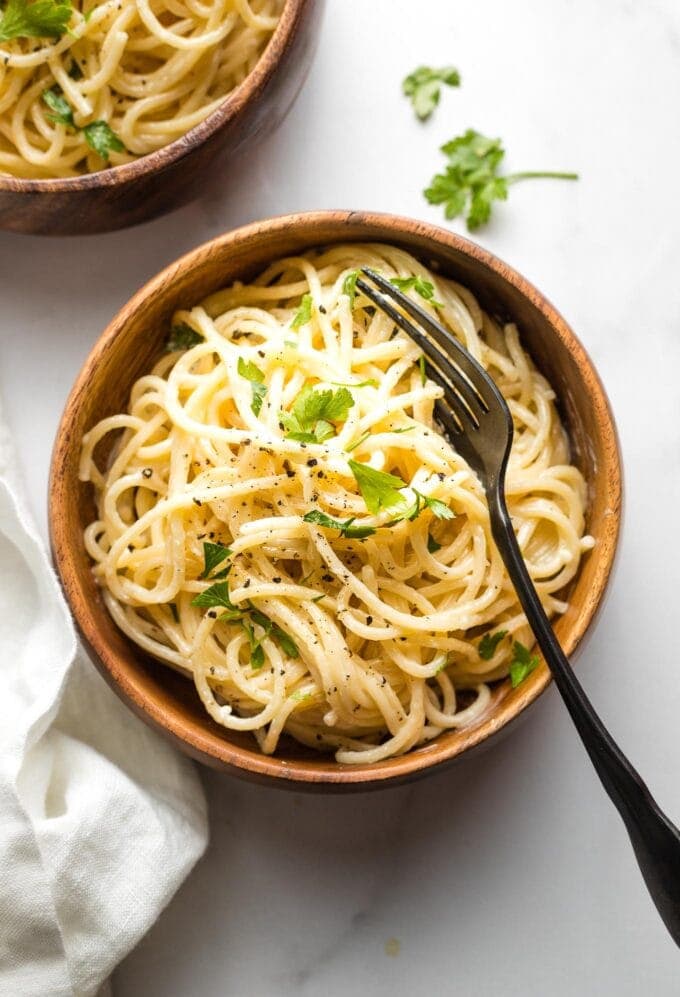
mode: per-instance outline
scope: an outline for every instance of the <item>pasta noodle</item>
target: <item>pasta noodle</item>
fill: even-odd
[[[273,263],[253,284],[237,283],[173,317],[173,338],[188,348],[170,350],[132,388],[127,412],[104,419],[83,439],[81,478],[94,484],[99,514],[84,536],[107,605],[118,626],[147,653],[190,676],[210,717],[228,729],[252,731],[263,753],[274,752],[283,732],[346,763],[373,762],[407,751],[447,730],[479,722],[490,701],[489,683],[508,675],[515,640],[533,641],[490,533],[487,504],[478,480],[437,427],[435,404],[443,392],[423,375],[418,347],[356,291],[352,276],[357,267],[370,266],[405,282],[491,373],[509,404],[516,431],[507,476],[507,499],[520,544],[545,609],[552,616],[567,608],[561,595],[593,541],[584,534],[585,483],[570,459],[568,441],[555,409],[553,391],[521,347],[518,331],[485,315],[467,289],[435,275],[401,249],[374,244],[338,246]],[[378,510],[366,481],[384,483],[393,474],[392,492]],[[480,638],[505,631],[489,654],[480,655]]]
[[[175,141],[206,118],[253,69],[277,23],[284,0],[102,0],[76,0],[68,31],[57,40],[16,39],[0,44],[0,173],[31,179],[67,177],[102,169],[108,160],[113,166],[126,163]],[[105,124],[114,136],[102,148],[88,126]]]

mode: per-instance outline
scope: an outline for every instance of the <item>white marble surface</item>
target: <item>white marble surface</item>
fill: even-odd
[[[419,193],[440,162],[436,145],[469,125],[504,138],[509,169],[544,167],[581,170],[579,185],[539,182],[518,186],[479,240],[533,280],[566,314],[598,364],[617,415],[627,473],[627,516],[617,576],[597,630],[579,664],[580,673],[602,715],[673,818],[680,822],[680,646],[677,629],[680,474],[680,201],[676,190],[680,154],[680,12],[675,0],[534,0],[458,2],[447,0],[330,0],[318,57],[307,87],[282,130],[225,183],[222,195],[130,232],[68,241],[0,235],[0,392],[16,436],[36,515],[44,529],[48,457],[59,412],[78,367],[104,324],[142,282],[186,249],[241,222],[293,210],[337,206],[381,209],[437,220],[440,214]],[[193,997],[457,993],[499,997],[677,995],[680,960],[648,899],[620,822],[601,790],[553,689],[519,729],[487,753],[411,787],[348,798],[305,797],[259,788],[205,772],[213,827],[210,851],[149,935],[113,977],[114,997]],[[457,64],[464,88],[446,93],[434,121],[419,127],[399,93],[401,77],[418,62]]]

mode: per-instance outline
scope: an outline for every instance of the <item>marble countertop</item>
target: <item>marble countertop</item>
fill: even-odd
[[[329,0],[322,38],[309,82],[284,126],[226,179],[221,193],[133,231],[65,241],[0,234],[0,394],[16,439],[34,510],[44,531],[48,458],[58,417],[78,367],[106,322],[142,283],[178,255],[215,234],[254,219],[296,210],[335,207],[372,208],[439,221],[440,211],[425,204],[420,191],[441,163],[438,144],[469,126],[505,139],[508,169],[577,169],[580,183],[536,182],[518,185],[478,240],[538,284],[570,321],[598,365],[618,420],[626,471],[626,519],[617,574],[600,622],[579,662],[579,674],[606,722],[672,818],[680,822],[680,656],[676,619],[680,574],[680,279],[680,200],[677,193],[680,129],[675,101],[680,90],[680,11],[674,0],[570,0],[456,3],[440,0]],[[675,996],[680,960],[645,891],[622,825],[600,787],[553,688],[514,732],[486,752],[412,786],[354,797],[304,796],[256,787],[206,771],[212,838],[207,854],[149,934],[113,976],[114,997],[285,997],[445,993],[530,997]],[[432,122],[419,126],[400,94],[400,79],[420,62],[458,65],[464,87],[446,92]]]

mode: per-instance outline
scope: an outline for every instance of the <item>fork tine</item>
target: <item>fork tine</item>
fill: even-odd
[[[478,428],[480,422],[475,410],[479,408],[488,412],[487,404],[480,405],[479,396],[472,388],[468,381],[441,350],[418,328],[405,316],[397,310],[392,301],[359,278],[356,284],[357,288],[384,312],[421,347],[430,362],[430,377],[444,389],[448,400],[452,401],[451,395],[457,401],[456,414],[463,423],[471,422],[474,428]]]
[[[414,319],[420,323],[435,340],[442,349],[455,356],[455,360],[460,372],[477,396],[482,399],[483,406],[487,411],[494,402],[504,403],[496,384],[480,364],[455,338],[450,332],[437,322],[421,307],[400,291],[382,275],[369,268],[363,268],[362,272],[368,277],[390,298],[395,301]]]

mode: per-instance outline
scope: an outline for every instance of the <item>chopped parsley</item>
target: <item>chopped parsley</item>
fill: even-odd
[[[223,608],[229,611],[229,613],[241,615],[241,609],[232,603],[230,597],[228,583],[227,581],[218,581],[213,584],[193,598],[191,605],[202,608]]]
[[[334,391],[330,389],[317,390],[307,384],[299,394],[290,412],[279,411],[279,419],[287,431],[285,438],[308,443],[321,443],[337,434],[333,423],[346,420],[349,409],[354,405],[354,400],[350,392],[344,387]]]
[[[61,89],[58,87],[53,87],[42,92],[42,100],[50,109],[50,113],[46,114],[47,119],[54,123],[61,124],[67,127],[75,127],[73,110],[68,102],[63,96]]]
[[[312,523],[330,529],[337,529],[340,533],[340,535],[349,539],[362,539],[376,533],[376,528],[371,526],[353,526],[356,517],[352,517],[343,522],[333,518],[318,510],[312,510],[303,516],[303,521],[307,523]]]
[[[313,300],[311,294],[308,293],[302,296],[301,302],[295,313],[291,322],[291,329],[298,329],[307,324],[311,321],[312,316]]]
[[[493,634],[488,633],[484,634],[478,645],[478,651],[480,658],[487,661],[492,659],[496,651],[498,645],[507,635],[508,631],[504,630],[500,630]]]
[[[376,470],[366,464],[358,463],[351,459],[348,464],[366,504],[368,511],[377,515],[381,509],[390,510],[395,509],[404,504],[406,500],[399,490],[407,487],[406,483],[400,478],[394,475]]]
[[[435,308],[439,308],[444,307],[443,303],[434,298],[434,293],[435,289],[433,283],[419,276],[414,275],[407,277],[398,277],[390,278],[390,283],[394,285],[398,290],[405,291],[412,289],[422,298],[427,301]]]
[[[428,532],[427,549],[430,554],[432,554],[440,550],[442,545],[438,543],[434,537]]]
[[[26,0],[8,0],[5,8],[0,17],[0,42],[8,41],[17,38],[59,38],[64,34],[73,13],[72,0],[35,0],[31,3]]]
[[[171,331],[166,344],[166,352],[172,352],[190,349],[204,341],[204,337],[186,323],[181,323],[172,326]]]
[[[342,284],[342,292],[349,297],[350,305],[350,310],[354,308],[357,291],[357,281],[360,275],[360,270],[353,270],[346,275]]]
[[[207,579],[213,570],[225,561],[233,553],[231,549],[219,543],[203,542],[204,564],[204,569],[199,577],[203,579]],[[214,579],[223,578],[228,575],[230,568],[228,567],[213,576]]]
[[[227,581],[216,582],[193,599],[191,605],[203,608],[222,608],[226,610],[218,619],[229,623],[240,623],[248,637],[251,653],[251,666],[255,669],[261,668],[265,661],[262,641],[270,635],[279,645],[286,655],[292,658],[299,658],[299,650],[293,638],[274,622],[250,604],[240,607],[231,602]],[[257,638],[254,628],[255,624],[263,629],[263,635]]]
[[[251,409],[256,416],[259,416],[262,406],[264,398],[267,393],[267,388],[264,382],[264,374],[253,362],[244,360],[243,357],[239,357],[237,367],[239,375],[250,382],[252,394]]]
[[[104,160],[108,163],[111,151],[120,152],[125,152],[125,146],[106,121],[102,120],[98,120],[88,124],[83,127],[82,131],[88,145]]]
[[[448,159],[444,172],[435,175],[423,194],[430,204],[444,204],[445,218],[450,219],[465,214],[468,230],[474,231],[489,221],[494,200],[507,200],[509,186],[521,180],[533,178],[545,178],[577,180],[579,174],[547,171],[530,171],[500,176],[497,172],[505,153],[500,139],[489,138],[472,129],[467,131],[443,145],[441,149]]]
[[[449,66],[437,69],[425,66],[420,66],[408,75],[402,82],[402,91],[405,96],[410,98],[413,109],[419,120],[424,121],[430,117],[439,102],[442,83],[452,87],[458,87],[461,81],[459,72],[453,67]]]
[[[345,448],[345,452],[351,452],[362,444],[365,440],[371,436],[371,431],[367,429],[367,431]]]
[[[513,659],[510,665],[509,671],[512,688],[516,688],[532,672],[539,666],[539,657],[535,655],[531,655],[528,649],[518,641],[513,641]]]

